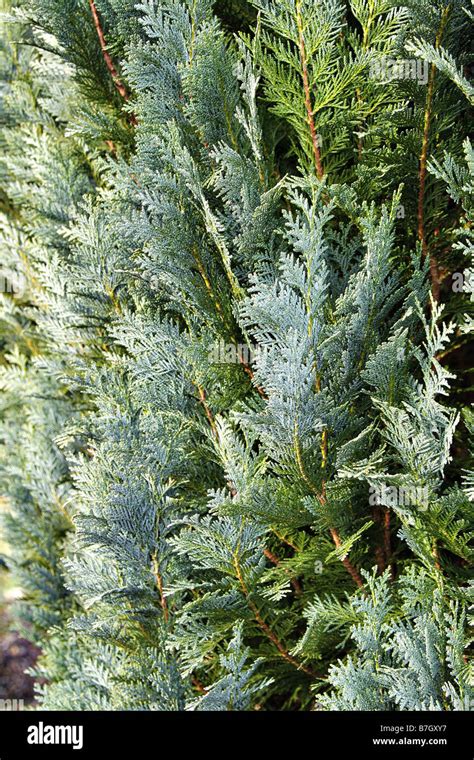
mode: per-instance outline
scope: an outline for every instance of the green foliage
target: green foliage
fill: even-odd
[[[353,599],[352,604],[358,622],[351,627],[351,635],[356,645],[356,653],[348,657],[347,661],[331,666],[329,679],[334,691],[320,697],[320,703],[325,709],[346,710],[470,710],[473,697],[472,674],[465,662],[465,613],[461,611],[460,602],[444,597],[442,593],[424,573],[416,578],[413,569],[400,578],[395,590],[401,597],[396,600],[390,586],[387,572],[378,578],[365,573],[369,595]]]
[[[39,702],[45,709],[146,710],[467,709],[472,702],[467,611],[473,523],[472,457],[465,442],[462,458],[452,441],[467,429],[473,434],[472,415],[455,394],[457,381],[442,356],[473,328],[465,290],[444,308],[428,295],[441,245],[469,280],[472,210],[472,149],[466,138],[471,85],[462,70],[467,58],[458,34],[467,22],[462,3],[427,10],[423,2],[400,8],[382,0],[354,0],[349,8],[333,0],[211,4],[210,0],[114,0],[30,3],[1,1],[6,15],[0,53],[3,98],[0,113],[0,233],[6,257],[0,305],[1,493],[8,508],[3,530],[9,545],[7,563],[25,593],[16,617],[43,650],[36,669]],[[372,74],[386,59],[404,61],[409,53],[428,63],[431,79],[381,81]]]

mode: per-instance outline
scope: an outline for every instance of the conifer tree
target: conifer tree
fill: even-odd
[[[452,444],[474,427],[461,387],[442,357],[472,333],[469,296],[472,260],[472,147],[466,138],[472,94],[464,36],[470,17],[464,2],[428,6],[421,0],[398,6],[384,0],[296,0],[214,3],[209,0],[3,0],[0,229],[6,257],[1,298],[2,490],[8,505],[3,531],[10,547],[6,561],[24,591],[16,620],[43,649],[36,668],[40,708],[155,710],[469,709],[474,696],[468,620],[473,513],[472,446]],[[448,273],[463,272],[462,293],[448,293]]]

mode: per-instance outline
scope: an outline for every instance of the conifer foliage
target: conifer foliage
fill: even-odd
[[[465,0],[404,0],[256,0],[248,3],[199,0],[1,0],[0,233],[2,241],[0,474],[7,567],[23,590],[15,621],[43,650],[35,670],[39,708],[90,710],[467,710],[474,704],[471,645],[474,417],[471,411],[467,346],[472,335],[472,223],[473,155],[468,133],[473,98],[468,41],[473,16]]]

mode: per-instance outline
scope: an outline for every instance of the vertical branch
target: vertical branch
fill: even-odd
[[[103,31],[94,0],[89,0],[89,3],[93,19],[99,40],[104,60],[113,80],[116,88],[124,100],[128,100],[128,93],[118,74],[112,59],[108,51]]]
[[[217,312],[224,320],[223,313],[223,309],[218,299],[214,293],[213,289],[198,250],[197,245],[194,245],[192,249],[192,254],[197,266],[200,275],[205,285],[207,291],[213,302]],[[236,343],[238,359],[244,370],[253,383],[254,378],[254,374],[251,368],[243,358],[237,344]],[[255,388],[261,397],[266,399],[267,397],[263,389],[254,383],[253,384]]]
[[[323,479],[321,493],[312,482],[305,469],[300,445],[296,429],[294,439],[296,462],[301,476],[306,485],[315,496],[323,507],[327,505],[325,483]],[[365,587],[363,581],[358,571],[346,555],[341,561],[343,565],[354,581],[359,588]],[[340,536],[336,528],[330,525],[329,531],[336,548],[340,548],[342,544]],[[324,448],[323,461],[325,463],[327,459],[327,435],[322,438],[322,447]]]
[[[378,544],[375,548],[375,558],[378,570],[382,575],[386,568],[385,534],[382,530],[382,545]],[[382,508],[379,506],[374,506],[372,512],[372,516],[374,523],[379,525],[383,522],[382,513]]]
[[[169,619],[169,612],[166,598],[164,594],[162,576],[160,572],[159,567],[156,551],[153,556],[153,566],[154,574],[156,582],[160,597],[160,604],[163,611],[163,616],[166,623]]]
[[[308,72],[306,51],[303,28],[303,23],[301,13],[301,2],[298,1],[296,7],[296,19],[298,31],[299,43],[299,50],[302,72],[303,85],[305,100],[305,106],[312,145],[314,162],[318,179],[323,179],[324,173],[316,129],[315,127]]]
[[[363,588],[364,584],[362,579],[358,571],[355,567],[350,561],[347,556],[343,558],[342,557],[341,561],[347,571],[351,576],[356,584],[359,588]],[[341,540],[337,530],[333,526],[330,529],[331,536],[337,549],[341,546]]]
[[[121,96],[126,102],[129,98],[129,94],[119,75],[114,63],[108,51],[106,42],[101,23],[94,0],[89,0],[89,4],[93,19],[94,24],[98,37],[103,57],[108,70],[112,78],[115,87]],[[138,124],[136,118],[132,113],[130,116],[130,122],[134,125]]]
[[[197,387],[199,395],[199,399],[204,409],[207,418],[210,425],[213,436],[216,440],[218,438],[218,434],[213,414],[209,407],[207,403],[205,390],[198,384]]]
[[[218,433],[213,415],[206,402],[206,395],[204,389],[197,385],[199,392],[200,400],[205,410],[214,438],[218,441]],[[290,581],[297,595],[301,595],[302,591],[301,586],[297,578],[292,576],[289,571],[285,571],[290,577]],[[265,548],[263,551],[265,557],[271,561],[276,566],[280,566],[280,560],[269,549]],[[228,486],[232,497],[235,498],[238,494],[237,490],[232,482],[228,482],[227,485]],[[158,583],[162,599],[163,600],[162,588],[158,579]],[[156,575],[159,580],[159,575],[157,572]]]
[[[258,608],[250,597],[250,593],[243,577],[237,555],[235,553],[234,558],[234,565],[236,576],[249,607],[253,614],[258,625],[265,635],[273,644],[284,659],[297,669],[302,671],[314,678],[321,677],[307,666],[300,662],[287,651],[282,643],[270,627],[263,618]]]
[[[384,551],[386,564],[388,564],[390,568],[390,573],[392,581],[395,580],[395,571],[393,563],[391,561],[391,556],[392,552],[391,547],[391,516],[390,509],[386,508],[384,512]]]
[[[263,399],[268,400],[268,397],[263,388],[254,382],[254,373],[250,367],[247,363],[243,358],[239,350],[238,351],[238,358],[241,365],[244,371],[248,376],[252,382],[255,389]]]
[[[392,581],[395,579],[395,570],[391,558],[391,517],[390,508],[379,506],[373,507],[373,519],[380,527],[381,537],[381,544],[376,547],[375,554],[376,562],[381,575],[388,566],[390,569],[390,574]]]
[[[434,64],[430,64],[430,68],[424,118],[424,125],[422,141],[422,146],[419,163],[419,186],[417,215],[418,225],[417,233],[422,249],[423,258],[429,257],[433,299],[439,302],[440,294],[440,286],[438,264],[434,254],[429,254],[425,224],[425,200],[427,165],[430,131],[431,125],[436,68]],[[450,9],[449,5],[444,8],[441,17],[440,25],[435,42],[435,49],[439,48],[446,25]]]

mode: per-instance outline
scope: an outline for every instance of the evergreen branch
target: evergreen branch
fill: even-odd
[[[221,304],[215,294],[204,266],[202,259],[199,254],[198,247],[195,243],[192,247],[192,254],[197,266],[200,275],[210,296],[214,303],[217,312],[221,315],[223,314],[223,310]]]
[[[279,532],[273,528],[272,527],[272,531],[282,543],[286,544],[288,547],[292,548],[295,552],[296,553],[300,551],[299,547],[295,544],[285,537],[279,534]]]
[[[299,440],[296,430],[294,437],[296,460],[300,475],[312,494],[316,496],[322,507],[325,507],[327,503],[325,491],[325,481],[323,480],[321,492],[316,487],[307,473],[304,464]],[[356,584],[360,588],[364,587],[363,581],[358,571],[351,562],[347,556],[341,558],[341,562]],[[329,525],[329,531],[333,541],[337,549],[342,545],[340,535],[335,527]]]
[[[169,611],[167,601],[164,593],[162,576],[160,572],[159,567],[157,554],[156,551],[153,555],[153,568],[154,574],[160,597],[160,602],[163,612],[163,616],[166,624],[169,619]]]
[[[210,296],[214,303],[217,312],[223,317],[223,310],[221,305],[214,293],[213,289],[196,245],[194,245],[192,249],[192,253],[200,275]],[[237,350],[238,359],[245,372],[249,377],[260,396],[266,400],[267,396],[262,388],[253,382],[254,380],[254,374],[252,370],[241,354],[240,350]]]
[[[202,683],[196,676],[192,676],[191,681],[193,685],[199,693],[203,694],[207,694],[206,689]]]
[[[419,186],[417,219],[418,217],[418,239],[421,243],[423,258],[429,257],[433,299],[439,302],[440,296],[440,285],[437,261],[433,253],[429,252],[425,226],[425,192],[429,144],[432,114],[436,69],[436,65],[431,62],[429,74],[424,119],[424,125],[422,141],[422,147],[419,162]],[[439,50],[447,22],[451,6],[447,5],[443,10],[435,43],[435,49]]]
[[[115,87],[125,102],[129,100],[129,94],[119,75],[111,56],[108,50],[104,34],[98,12],[95,4],[95,0],[89,0],[89,4],[103,57],[107,68],[110,74]],[[134,114],[130,114],[130,121],[135,126],[138,124]]]
[[[265,635],[273,644],[284,659],[298,670],[302,671],[313,678],[324,678],[324,675],[318,674],[304,664],[300,662],[286,650],[283,644],[263,618],[258,608],[252,600],[243,576],[237,556],[234,554],[234,566],[237,578],[248,605],[251,610],[258,625]]]
[[[391,547],[391,514],[389,509],[385,507],[384,514],[384,545],[385,561],[388,566],[389,564],[392,581],[395,579],[395,569],[393,564],[391,561],[392,552]]]
[[[296,17],[299,41],[299,51],[302,73],[305,106],[310,134],[315,166],[318,179],[322,179],[324,175],[314,118],[309,81],[302,17],[301,10],[301,0],[297,0],[296,7]]]
[[[302,591],[301,585],[296,577],[292,576],[291,572],[285,569],[285,571],[290,577],[290,581],[297,595],[301,595]],[[267,548],[264,550],[264,554],[277,568],[281,564],[279,558]]]
[[[199,395],[199,399],[204,409],[207,418],[210,425],[213,436],[216,439],[218,439],[218,433],[214,417],[207,403],[207,397],[205,391],[200,385],[196,384],[198,391]]]
[[[248,364],[243,358],[240,351],[237,351],[239,361],[243,368],[245,372],[248,376],[252,382],[253,386],[255,389],[263,399],[268,400],[268,397],[263,388],[254,382],[254,373],[251,368]]]
[[[7,257],[0,289],[0,509],[10,568],[28,595],[16,614],[44,649],[35,673],[41,709],[240,710],[257,709],[466,710],[474,699],[468,665],[467,583],[472,540],[474,477],[470,469],[470,415],[453,445],[458,419],[455,409],[469,391],[439,362],[459,369],[467,357],[453,326],[440,322],[441,312],[432,297],[431,321],[426,320],[430,256],[445,257],[446,269],[435,266],[440,291],[452,256],[465,268],[471,252],[473,153],[467,140],[462,155],[472,88],[462,72],[468,58],[464,1],[453,4],[443,31],[443,3],[428,13],[429,0],[410,0],[402,9],[385,0],[252,0],[262,17],[235,46],[219,21],[220,5],[206,0],[112,1],[36,0],[2,0],[13,11],[0,36],[0,89],[2,93],[0,246]],[[399,41],[420,34],[411,52],[423,62],[423,71],[402,57]],[[458,314],[467,301],[469,268],[447,312]],[[123,122],[133,103],[140,118],[135,141]],[[232,350],[214,364],[208,348],[217,341]],[[24,292],[9,292],[16,270],[24,275]],[[459,330],[466,337],[473,321],[466,315]],[[280,160],[287,176],[275,187]],[[434,146],[445,162],[429,159]],[[261,76],[267,108],[259,101]],[[408,255],[415,229],[416,251]]]
[[[382,575],[386,568],[386,554],[384,544],[384,536],[383,538],[382,545],[377,545],[375,548],[375,558],[378,570]],[[373,511],[373,515],[374,523],[378,523],[380,525],[382,521],[382,516],[380,507],[374,507]]]
[[[347,571],[351,576],[354,581],[359,588],[364,588],[364,584],[362,579],[358,571],[355,567],[351,562],[348,557],[343,557],[341,561]],[[342,545],[340,536],[338,532],[334,527],[330,527],[329,530],[334,543],[337,549]]]
[[[89,0],[89,4],[100,44],[101,49],[105,63],[108,69],[117,90],[125,101],[129,100],[129,95],[125,86],[122,82],[108,50],[100,20],[94,0]]]

